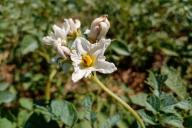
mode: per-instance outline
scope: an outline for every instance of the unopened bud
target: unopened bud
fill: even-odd
[[[97,40],[101,40],[99,39],[105,38],[106,35],[110,27],[110,24],[108,20],[106,15],[105,15],[103,16],[102,16],[98,18],[97,18],[92,22],[90,30],[88,34],[88,37],[91,42],[95,42]]]

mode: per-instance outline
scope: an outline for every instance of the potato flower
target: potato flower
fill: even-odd
[[[136,119],[142,128],[145,128],[143,121],[135,110],[119,97],[116,95],[101,82],[98,78],[96,72],[98,72],[106,74],[111,73],[117,70],[116,66],[114,64],[107,61],[104,55],[106,48],[110,45],[111,41],[110,39],[105,39],[105,37],[110,27],[110,24],[108,20],[106,15],[97,18],[92,22],[90,30],[88,30],[84,33],[86,33],[88,38],[86,40],[86,37],[82,37],[80,29],[81,24],[79,20],[68,19],[64,19],[64,24],[60,27],[56,25],[53,25],[53,31],[50,35],[43,38],[43,41],[45,44],[53,46],[62,57],[69,57],[69,61],[70,59],[74,68],[74,71],[72,75],[72,82],[76,82],[85,77],[85,78],[91,75],[92,73],[92,75],[91,79],[94,81],[107,93],[119,103],[123,105]],[[45,94],[48,101],[50,100],[50,87],[48,83],[47,85]],[[67,44],[72,41],[72,45]]]
[[[80,27],[81,24],[79,20],[74,20],[70,18],[68,19],[64,19],[64,22],[61,27],[57,26],[58,25],[53,25],[52,30],[53,28],[53,32],[49,35],[51,36],[47,36],[43,38],[43,42],[47,45],[52,45],[62,57],[66,58],[66,54],[68,57],[70,53],[70,49],[67,47],[66,46],[67,42],[67,38],[68,34],[70,36],[75,36],[75,38],[78,34],[78,31]]]
[[[67,22],[63,22],[65,23],[60,27],[56,25],[53,25],[53,31],[50,35],[50,36],[43,37],[43,40],[44,44],[53,46],[62,57],[67,57],[65,56],[70,54],[70,49],[64,45],[66,45],[66,38],[68,33],[70,29],[70,27],[68,23]]]
[[[74,71],[72,75],[72,78],[73,82],[76,82],[84,77],[88,77],[91,73],[96,71],[105,74],[115,72],[113,71],[117,70],[116,66],[112,63],[106,61],[105,58],[104,53],[111,41],[110,39],[101,39],[98,43],[92,44],[87,40],[85,38],[79,37],[74,41],[73,48],[71,55],[71,60],[73,61]]]

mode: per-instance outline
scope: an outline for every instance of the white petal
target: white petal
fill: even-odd
[[[104,48],[104,44],[99,43],[95,43],[94,45],[93,43],[93,46],[90,51],[89,53],[97,58],[97,57],[102,56],[103,56],[103,52],[105,47]]]
[[[81,55],[77,54],[75,50],[74,49],[70,55],[70,57],[74,64],[76,65],[80,64],[82,59],[81,60]]]
[[[67,47],[62,45],[62,41],[59,37],[58,39],[54,41],[53,45],[61,56],[66,57],[66,55],[70,55],[70,49]]]
[[[68,22],[70,26],[70,32],[72,32],[76,31],[76,26],[73,20],[74,19],[69,18],[71,19],[68,19]]]
[[[93,44],[93,46],[91,50],[90,49],[90,54],[94,55],[96,57],[100,57],[105,58],[104,55],[104,53],[106,49],[110,44],[111,40],[109,39],[102,39],[97,43]]]
[[[98,43],[104,44],[104,51],[107,49],[111,42],[111,39],[101,39]]]
[[[53,25],[53,27],[54,33],[56,38],[65,38],[66,36],[66,31],[65,30],[61,28],[56,25]]]
[[[81,55],[86,53],[89,52],[90,49],[92,45],[92,44],[88,42],[90,41],[88,41],[84,38],[80,37],[76,39],[73,44],[72,48],[76,49],[78,54],[82,54]]]
[[[101,73],[102,73],[106,74],[111,73],[117,70],[116,66],[112,63],[106,61],[100,60],[99,59],[95,67],[96,69],[95,70]]]
[[[61,46],[62,51],[67,55],[70,55],[70,49],[69,48],[65,46]]]
[[[63,57],[66,58],[66,57],[65,53],[61,47],[58,47],[56,48],[58,53]]]
[[[44,44],[49,45],[53,45],[54,41],[56,40],[52,38],[54,37],[50,36],[46,36],[45,38],[44,36],[42,40]]]
[[[86,77],[90,76],[91,72],[96,70],[95,69],[94,67],[90,67],[83,70],[86,70],[85,78],[88,78]]]
[[[84,34],[88,34],[87,35],[90,33],[90,29],[86,29],[84,33]]]
[[[86,70],[77,70],[79,71],[74,71],[72,75],[72,81],[75,82],[79,81],[81,79],[85,76],[86,72]]]
[[[76,29],[79,29],[81,25],[81,23],[77,18],[75,21],[75,25]]]
[[[65,28],[66,36],[68,34],[70,30],[70,26],[68,22],[68,20],[64,19],[63,28],[64,30]]]

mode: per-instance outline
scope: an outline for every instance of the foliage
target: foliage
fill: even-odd
[[[167,84],[167,81],[169,81],[169,76],[175,76],[177,72],[172,72],[170,68],[166,68],[170,74],[165,74],[162,70],[162,74],[158,74],[151,71],[149,72],[149,76],[147,80],[147,82],[152,89],[151,90],[152,93],[146,94],[147,95],[145,99],[144,101],[143,99],[145,109],[143,109],[139,110],[139,112],[143,118],[146,123],[146,124],[150,125],[161,126],[161,127],[166,126],[181,128],[184,127],[184,118],[189,118],[188,114],[192,109],[192,99],[188,97],[187,96],[184,100],[182,91],[181,92],[180,95],[175,96],[174,93],[177,93],[174,91],[168,91],[167,93],[167,89],[171,88],[171,89],[179,86],[181,91],[185,88],[184,84],[181,88],[180,85],[171,84]],[[136,97],[138,98],[134,98],[134,100],[140,100],[138,99],[143,97]],[[178,76],[173,79],[180,79],[180,76],[176,75]],[[190,125],[186,126],[189,127],[189,126]]]
[[[60,24],[63,18],[71,17],[81,19],[83,26],[87,26],[94,18],[107,13],[111,26],[108,37],[113,38],[112,44],[106,54],[107,58],[118,66],[119,72],[105,78],[100,76],[107,84],[109,88],[123,98],[126,102],[131,103],[138,111],[143,118],[147,127],[166,127],[191,128],[192,116],[192,101],[191,97],[192,85],[191,87],[192,73],[192,4],[192,0],[121,0],[109,0],[105,1],[101,0],[36,0],[1,0],[0,3],[0,128],[19,128],[23,127],[28,128],[46,127],[57,128],[65,127],[84,128],[100,128],[117,127],[119,128],[136,127],[135,120],[120,106],[108,97],[93,83],[89,80],[83,80],[77,85],[71,82],[71,76],[69,75],[72,70],[68,63],[55,56],[55,51],[43,46],[41,42],[43,36],[49,34],[54,23]],[[136,73],[124,74],[129,69],[140,73],[144,73],[144,83],[136,84],[139,80],[135,80]],[[47,84],[51,84],[51,101],[47,103],[44,99],[44,91]],[[138,91],[133,86],[143,86],[142,92],[134,93]]]

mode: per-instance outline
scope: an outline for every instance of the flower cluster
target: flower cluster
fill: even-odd
[[[105,74],[114,72],[114,71],[118,69],[116,67],[113,63],[107,62],[104,53],[106,49],[110,44],[111,40],[105,38],[108,31],[110,27],[110,24],[108,20],[106,15],[100,17],[95,19],[92,23],[90,29],[86,30],[85,33],[87,36],[85,37],[82,35],[80,30],[81,22],[78,20],[68,19],[64,19],[64,21],[62,25],[61,26],[53,25],[53,31],[50,35],[43,38],[43,42],[47,45],[51,45],[58,53],[62,57],[70,59],[74,68],[74,73],[73,71],[72,78],[73,82],[76,82],[84,77],[86,77],[90,76],[92,72],[98,72],[103,73]],[[72,45],[69,45],[70,39],[72,39],[71,44]]]

